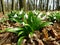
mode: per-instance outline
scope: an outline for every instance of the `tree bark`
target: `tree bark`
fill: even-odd
[[[46,13],[48,10],[48,6],[49,0],[47,0],[46,9]]]
[[[42,0],[39,0],[39,4],[41,12],[43,9]]]
[[[20,11],[23,7],[23,0],[19,0],[19,3]]]
[[[8,9],[9,5],[9,0],[7,0],[7,9],[9,12],[9,7]]]
[[[54,10],[54,0],[53,1],[53,12]]]
[[[27,10],[26,0],[23,0],[23,5],[24,11],[28,11]]]
[[[5,0],[1,0],[1,2],[3,14],[5,14],[5,9],[4,2],[3,1]]]
[[[16,6],[16,10],[19,10],[19,0],[17,0]]]
[[[56,5],[57,6],[56,9],[59,10],[59,0],[57,0]]]
[[[28,1],[27,5],[28,3],[28,10],[31,10],[31,6],[29,0]]]
[[[12,10],[15,10],[15,0],[12,0]]]
[[[36,9],[35,2],[35,0],[34,1],[34,9]]]
[[[39,0],[39,8],[41,11],[41,0]]]
[[[36,1],[36,11],[37,9],[37,0]]]
[[[1,0],[0,1],[0,12],[2,12]]]

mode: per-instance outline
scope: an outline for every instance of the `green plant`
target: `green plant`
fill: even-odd
[[[60,13],[59,12],[55,14],[56,18],[56,21],[60,22]]]
[[[21,11],[13,11],[8,14],[7,15],[10,21],[15,22],[21,23],[25,14],[25,11],[24,13],[22,9]]]
[[[25,38],[29,38],[29,34],[30,36],[33,36],[34,31],[36,31],[36,30],[41,30],[42,28],[49,25],[52,24],[52,22],[44,22],[44,21],[42,21],[40,18],[38,18],[38,16],[36,15],[32,11],[28,12],[27,16],[28,18],[26,18],[25,14],[22,15],[19,15],[17,18],[19,18],[19,19],[14,18],[14,15],[16,12],[12,13],[8,15],[11,21],[15,21],[20,23],[20,21],[17,20],[22,20],[21,23],[23,25],[23,27],[16,27],[16,28],[6,28],[5,31],[0,31],[0,32],[11,32],[17,34],[17,35],[19,38],[18,39],[17,45],[21,45],[22,42],[24,38],[25,39]],[[21,16],[22,19],[19,18],[19,16]],[[13,20],[13,17],[15,20]],[[24,16],[23,16],[24,15]],[[22,20],[23,19],[23,20]]]
[[[60,22],[60,13],[58,12],[55,12],[51,13],[48,17],[49,21],[55,22],[54,21]]]

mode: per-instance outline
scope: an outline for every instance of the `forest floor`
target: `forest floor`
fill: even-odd
[[[34,45],[32,44],[37,45],[60,45],[60,23],[54,23],[54,24],[46,27],[41,30],[43,31],[35,31],[36,37],[32,37],[32,39],[35,41],[33,42],[27,42],[26,44],[26,42],[22,45]],[[0,45],[18,45],[16,43],[18,38],[15,34],[6,32],[2,33],[0,33]],[[3,30],[7,27],[9,27],[4,24],[1,24],[0,22],[0,31],[2,29]],[[0,18],[4,17],[2,15],[4,14],[0,13]],[[14,23],[10,23],[8,22],[10,25],[15,26],[17,25],[11,25]],[[37,40],[34,39],[38,38],[37,39]]]
[[[17,39],[17,36],[15,36],[15,34],[12,33],[8,33],[8,32],[0,33],[0,45],[16,45],[16,39]],[[6,28],[6,26],[5,25],[0,23],[0,30],[2,29],[2,30],[4,30],[4,28]],[[4,17],[3,13],[2,12],[0,12],[0,19]],[[13,41],[14,43],[11,42]],[[14,41],[13,41],[14,40]],[[15,42],[14,42],[15,41]]]
[[[0,12],[0,18],[4,15],[2,14],[4,13]]]

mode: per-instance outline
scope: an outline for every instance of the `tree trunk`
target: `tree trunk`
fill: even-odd
[[[35,0],[34,1],[34,9],[36,9],[35,2]]]
[[[40,9],[42,12],[43,9],[42,0],[39,0]]]
[[[57,6],[56,9],[59,10],[59,0],[57,0],[56,5]]]
[[[37,0],[36,1],[36,11],[37,9]]]
[[[16,6],[16,10],[19,10],[19,0],[17,0]]]
[[[1,2],[3,14],[5,14],[5,9],[4,4],[4,0],[1,0]]]
[[[15,0],[12,0],[12,10],[15,10]]]
[[[29,0],[28,1],[27,5],[28,3],[28,10],[31,10],[31,6]]]
[[[39,0],[39,8],[41,11],[41,0]]]
[[[48,10],[48,6],[49,0],[47,0],[46,9],[46,13]]]
[[[2,12],[1,0],[0,1],[0,12]]]
[[[24,0],[23,3],[23,7],[26,12],[27,10],[26,0]]]
[[[53,1],[53,12],[54,10],[54,0]]]
[[[9,5],[9,0],[7,0],[7,9],[9,12],[9,7],[8,9]]]
[[[20,11],[23,7],[23,0],[19,0]]]

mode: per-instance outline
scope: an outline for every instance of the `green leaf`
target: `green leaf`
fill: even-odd
[[[21,36],[18,40],[17,45],[22,45],[23,39],[24,41],[24,35],[22,38]]]
[[[18,31],[23,30],[23,28],[7,28],[6,30],[7,32],[11,32],[16,33]]]
[[[19,36],[24,33],[24,31],[20,31],[18,34],[18,36]]]
[[[51,25],[52,24],[54,23],[50,22],[44,22],[41,24],[41,28],[47,26]]]
[[[28,24],[23,25],[29,27],[30,27],[30,28],[33,33],[33,28]]]

